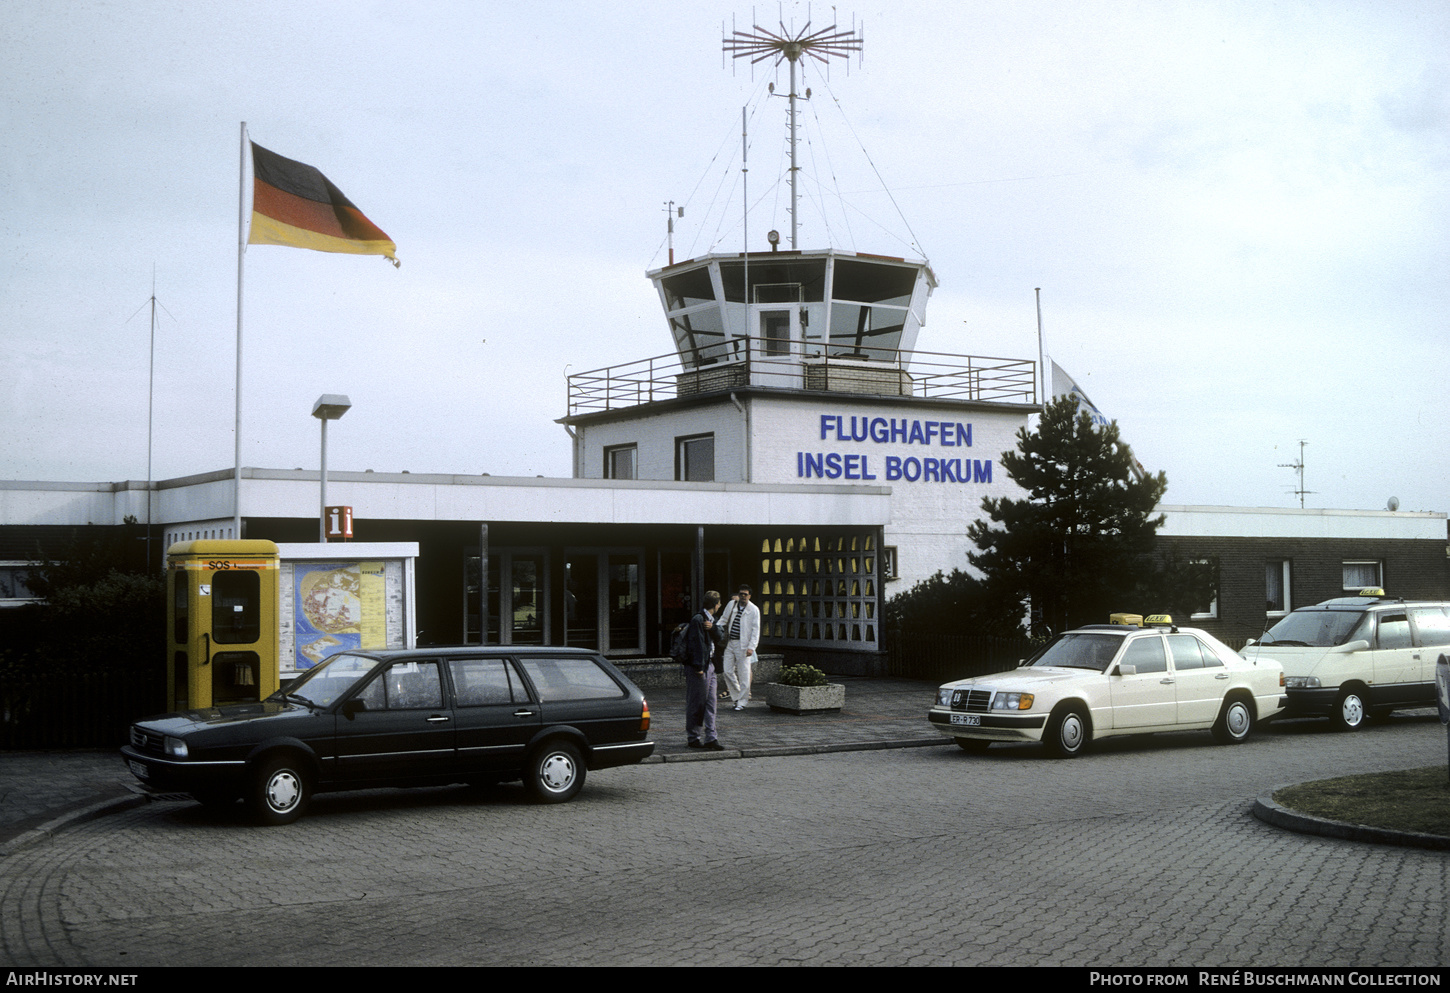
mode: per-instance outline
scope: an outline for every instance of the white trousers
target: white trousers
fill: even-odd
[[[727,643],[723,653],[722,662],[724,681],[733,701],[736,705],[749,702],[753,663],[755,659],[754,655],[747,656],[741,641],[732,641]]]

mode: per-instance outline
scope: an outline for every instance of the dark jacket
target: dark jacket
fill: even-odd
[[[713,646],[715,640],[713,630],[705,627],[706,620],[713,621],[713,617],[707,611],[701,610],[691,618],[687,633],[688,665],[697,672],[702,672],[710,665]]]

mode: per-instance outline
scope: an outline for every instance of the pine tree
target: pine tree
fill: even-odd
[[[1167,487],[1165,473],[1149,476],[1138,470],[1129,446],[1121,440],[1116,421],[1099,428],[1070,396],[1048,403],[1035,430],[1019,429],[1017,451],[1003,453],[1000,465],[1027,494],[1025,499],[985,498],[982,506],[991,523],[979,519],[967,531],[978,550],[967,557],[982,575],[981,590],[990,612],[1004,627],[1017,625],[1031,611],[1030,624],[1033,635],[1055,633],[1087,623],[1107,623],[1111,612],[1151,613],[1202,609],[1213,596],[1211,570],[1199,564],[1155,560],[1153,553],[1156,532],[1165,519],[1152,513]]]

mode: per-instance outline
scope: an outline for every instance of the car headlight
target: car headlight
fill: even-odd
[[[952,700],[953,690],[952,686],[944,686],[939,689],[937,699],[937,705],[942,706],[950,706]]]
[[[1027,710],[1031,708],[1034,698],[1034,694],[1015,692],[1000,692],[995,694],[992,703],[992,710]]]
[[[186,743],[183,739],[167,736],[164,742],[164,750],[167,755],[177,758],[183,759],[188,757],[188,748]]]
[[[1320,678],[1312,676],[1286,676],[1284,679],[1284,685],[1288,688],[1298,688],[1303,689],[1321,687]]]

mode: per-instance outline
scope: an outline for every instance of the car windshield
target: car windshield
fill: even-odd
[[[1062,667],[1087,669],[1103,672],[1110,663],[1123,643],[1123,636],[1115,633],[1068,633],[1060,636],[1024,665],[1031,667]]]
[[[1332,647],[1344,644],[1366,613],[1358,610],[1327,610],[1307,609],[1293,612],[1279,621],[1259,640],[1262,645],[1273,645],[1313,647]]]
[[[319,706],[327,706],[345,694],[375,667],[377,660],[343,653],[338,653],[312,668],[273,696],[278,699],[291,697]]]

